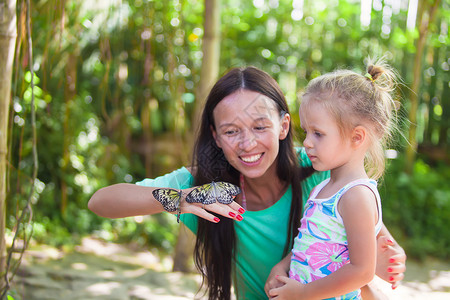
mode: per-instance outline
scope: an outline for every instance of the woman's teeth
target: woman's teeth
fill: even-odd
[[[242,160],[247,163],[252,163],[257,161],[261,158],[262,154],[258,154],[256,155],[248,156],[244,157],[240,157],[241,159]]]

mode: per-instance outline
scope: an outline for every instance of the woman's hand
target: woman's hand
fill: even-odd
[[[213,214],[212,213],[219,215],[239,221],[243,220],[242,215],[245,211],[238,203],[234,201],[229,204],[222,204],[218,202],[211,204],[205,205],[201,203],[189,203],[186,201],[184,196],[180,205],[182,215],[183,213],[191,213],[211,222],[216,223],[220,221],[220,218]],[[183,190],[183,195],[187,195],[193,188],[189,189]],[[174,212],[175,215],[178,212]]]
[[[264,288],[266,294],[270,299],[269,291],[272,289],[280,287],[284,285],[284,283],[283,283],[277,279],[277,276],[283,276],[287,277],[288,276],[288,272],[290,265],[290,261],[291,255],[287,255],[286,257],[273,267],[266,281]]]
[[[403,249],[388,236],[380,236],[377,240],[377,258],[376,275],[382,279],[392,284],[392,289],[395,289],[400,283],[400,282],[404,277],[404,273],[406,269],[405,263],[406,261],[406,255]]]

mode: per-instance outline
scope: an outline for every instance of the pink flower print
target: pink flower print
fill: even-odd
[[[318,279],[319,279],[323,278],[312,273],[310,274],[311,276],[311,282],[312,282]]]
[[[303,252],[299,251],[293,251],[293,257],[292,255],[291,260],[294,260],[300,263],[305,264],[306,260],[307,262],[307,258],[306,256]]]
[[[298,274],[294,274],[294,272],[290,271],[289,272],[289,276],[290,278],[295,280],[299,282],[302,282],[300,276]]]
[[[335,271],[342,267],[348,260],[348,250],[346,246],[338,244],[333,244],[325,242],[319,242],[312,244],[306,251],[306,255],[310,256],[309,263],[311,267],[314,271],[323,267],[326,266],[330,273]]]

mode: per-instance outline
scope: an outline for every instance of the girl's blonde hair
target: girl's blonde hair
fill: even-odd
[[[346,136],[354,128],[360,125],[367,128],[370,144],[365,160],[365,167],[369,177],[377,179],[383,175],[385,168],[385,151],[394,131],[397,127],[397,117],[396,110],[398,102],[394,100],[393,94],[399,78],[396,72],[381,59],[373,63],[369,57],[366,73],[362,75],[350,70],[338,70],[318,77],[310,81],[302,98],[302,106],[307,104],[311,101],[319,101],[334,116],[342,135]]]

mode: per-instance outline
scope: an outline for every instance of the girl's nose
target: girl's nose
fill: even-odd
[[[308,135],[309,134],[307,134],[303,142],[303,146],[306,148],[312,148],[313,144],[312,146],[311,140]]]

